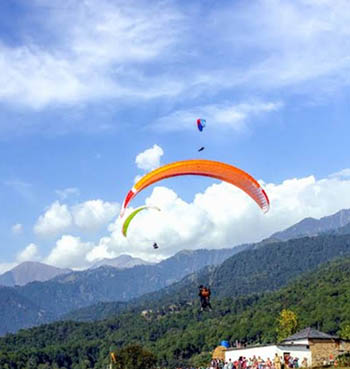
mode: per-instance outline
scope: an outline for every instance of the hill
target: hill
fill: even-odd
[[[33,309],[32,314],[36,314],[38,308],[42,313],[41,322],[51,321],[71,311],[104,301],[128,301],[145,293],[160,289],[174,282],[182,279],[185,275],[201,269],[205,265],[212,264],[217,265],[232,255],[248,247],[243,245],[231,249],[183,251],[178,253],[174,256],[155,265],[141,265],[126,269],[119,269],[109,266],[104,266],[79,272],[71,272],[44,282],[34,282],[21,286],[17,286],[13,288],[14,293],[32,303]],[[0,310],[0,334],[11,332],[23,327],[27,327],[35,324],[32,318],[25,322],[25,316],[22,321],[23,325],[12,324],[7,310]],[[13,304],[11,314],[22,314],[21,307]]]
[[[0,327],[0,333],[2,334],[20,329],[42,324],[51,320],[52,316],[47,312],[43,310],[31,300],[20,295],[12,288],[0,286],[0,307],[1,315],[6,317],[6,319],[1,320]]]
[[[108,353],[111,345],[120,346],[137,342],[154,352],[157,356],[160,365],[172,367],[195,361],[213,348],[223,339],[250,343],[268,343],[276,341],[276,319],[281,310],[285,308],[293,310],[298,316],[298,329],[308,326],[316,326],[323,331],[332,334],[340,334],[349,323],[350,303],[350,257],[329,263],[312,272],[293,280],[285,287],[277,291],[235,298],[213,299],[214,311],[209,313],[198,313],[198,307],[191,304],[178,304],[168,305],[144,314],[137,310],[126,312],[101,322],[89,323],[59,322],[24,331],[0,339],[0,363],[12,365],[31,358],[38,364],[45,362],[71,369],[86,359],[90,366],[101,367],[108,363]]]
[[[213,297],[225,298],[226,297],[243,296],[257,293],[273,291],[284,286],[301,274],[313,271],[322,264],[340,257],[350,256],[350,235],[333,235],[326,234],[316,237],[306,237],[284,242],[258,244],[247,250],[233,256],[217,266],[207,266],[199,271],[186,276],[180,281],[158,291],[153,292],[132,300],[128,304],[128,309],[139,309],[144,310],[157,309],[161,306],[174,304],[183,304],[197,302],[198,285],[203,284],[210,285]],[[74,311],[63,318],[67,319],[93,321],[108,317],[108,312],[117,313],[121,311],[119,304],[112,302],[106,302],[97,306],[86,307],[83,311]]]

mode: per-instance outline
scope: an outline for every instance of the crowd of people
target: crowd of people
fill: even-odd
[[[308,363],[305,357],[300,363],[298,357],[286,356],[283,358],[276,353],[273,359],[268,358],[265,360],[258,356],[259,357],[254,356],[250,358],[241,357],[237,360],[233,361],[230,359],[226,362],[216,359],[212,360],[209,369],[286,369],[301,368],[299,367],[308,368]]]
[[[226,362],[222,360],[217,359],[213,359],[210,364],[210,366],[197,368],[193,367],[185,368],[176,368],[179,369],[288,369],[307,368],[308,366],[307,358],[304,358],[300,363],[298,357],[285,356],[284,358],[280,356],[276,353],[273,359],[268,358],[264,361],[259,355],[258,357],[254,356],[250,358],[241,357],[237,360],[233,361],[230,359]]]

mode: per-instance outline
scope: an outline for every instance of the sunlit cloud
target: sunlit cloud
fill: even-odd
[[[49,206],[45,213],[39,216],[34,227],[34,233],[38,235],[38,236],[50,238],[61,235],[65,233],[73,231],[80,232],[87,232],[90,234],[97,232],[107,225],[118,212],[120,207],[119,204],[115,203],[104,202],[101,200],[90,200],[85,202],[70,206],[56,201]]]
[[[146,171],[152,170],[160,166],[160,160],[164,153],[163,149],[159,146],[155,144],[152,148],[147,149],[136,156],[135,162],[138,168],[143,170]]]

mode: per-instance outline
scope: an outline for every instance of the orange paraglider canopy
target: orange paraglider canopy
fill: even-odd
[[[171,163],[158,168],[150,172],[141,178],[128,193],[125,198],[121,212],[122,217],[130,201],[136,196],[135,195],[147,187],[157,182],[170,177],[186,175],[196,175],[212,177],[232,184],[247,193],[259,206],[265,213],[269,210],[269,200],[267,195],[260,185],[252,176],[240,169],[231,165],[221,162],[206,160],[194,159],[196,160],[188,160]]]

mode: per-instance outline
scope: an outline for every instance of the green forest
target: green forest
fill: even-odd
[[[276,342],[277,338],[277,320],[281,311],[288,308],[297,315],[297,328],[301,329],[308,326],[312,326],[325,332],[342,336],[348,334],[350,325],[350,258],[330,262],[309,274],[300,276],[278,291],[233,298],[215,298],[212,302],[214,308],[213,312],[200,312],[196,300],[163,306],[153,307],[152,311],[144,312],[133,309],[97,322],[75,322],[71,321],[57,322],[8,335],[0,340],[0,368],[58,368],[62,369],[105,368],[110,361],[110,352],[133,345],[141,345],[148,355],[154,355],[156,364],[168,368],[189,363],[195,364],[208,359],[212,350],[224,339],[232,342],[237,340],[249,344]]]

